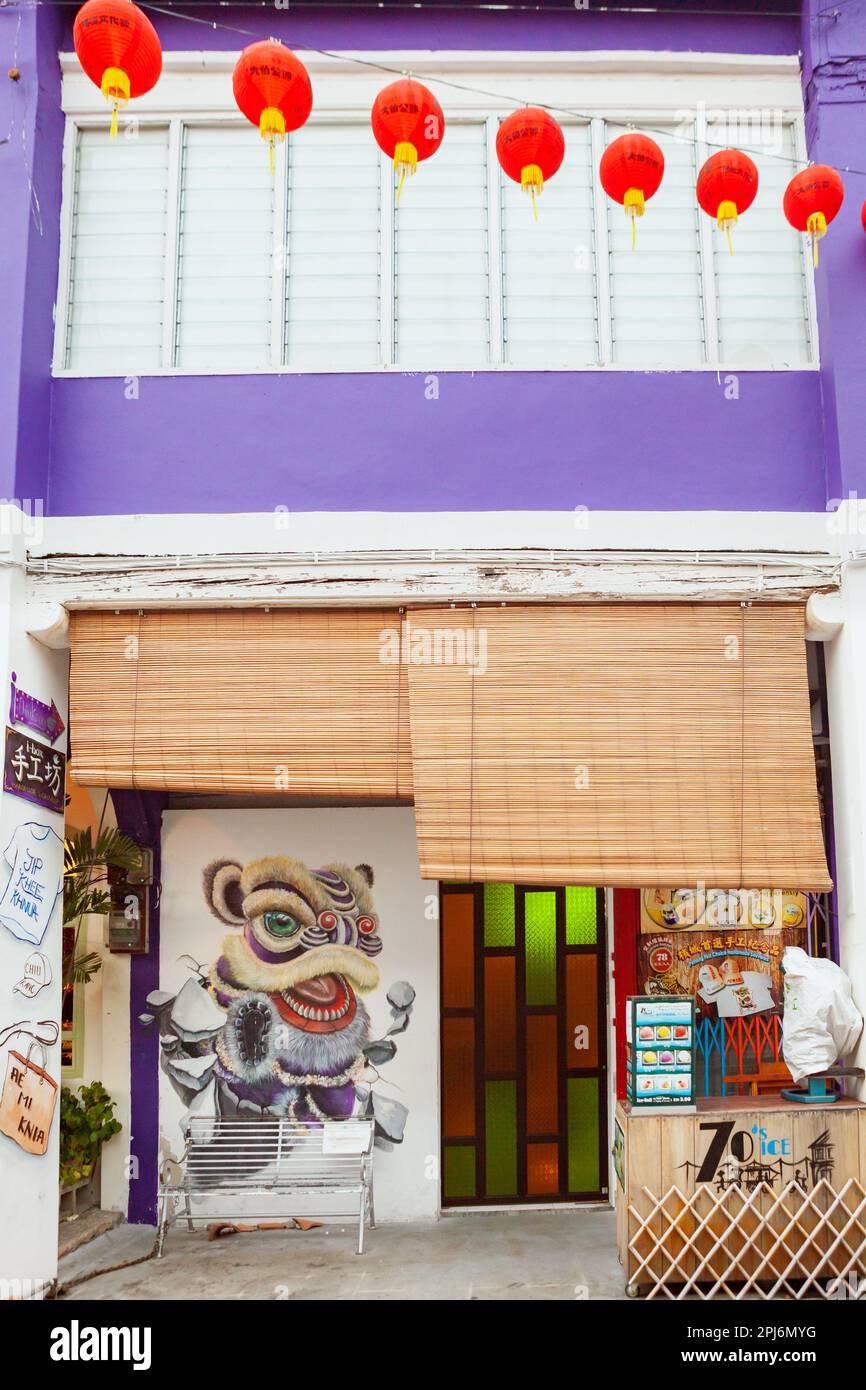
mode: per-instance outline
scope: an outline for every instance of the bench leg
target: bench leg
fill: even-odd
[[[371,1230],[375,1229],[374,1192],[373,1176],[371,1171],[369,1183],[369,1227]]]
[[[167,1198],[164,1194],[160,1196],[158,1208],[158,1227],[157,1250],[157,1259],[162,1257],[167,1225]]]
[[[363,1188],[360,1203],[359,1226],[359,1240],[357,1254],[362,1256],[364,1252],[364,1242],[365,1224],[367,1212],[367,1195],[366,1188]]]
[[[189,1194],[186,1194],[185,1203],[185,1211],[187,1222],[187,1228],[191,1233],[194,1229],[193,1222],[191,1216],[191,1203]]]

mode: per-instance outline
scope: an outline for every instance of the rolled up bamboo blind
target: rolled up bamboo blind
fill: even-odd
[[[396,610],[223,610],[215,611],[75,612],[71,622],[71,773],[79,783],[200,793],[234,793],[412,801],[412,780],[405,667],[399,663],[400,616]]]
[[[409,615],[409,691],[417,833],[423,878],[636,887],[703,883],[709,887],[789,887],[818,891],[831,887],[823,845],[812,741],[802,606],[794,605],[603,605],[417,610]],[[454,660],[462,629],[464,661]]]

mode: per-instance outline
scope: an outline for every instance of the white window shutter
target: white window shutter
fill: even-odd
[[[438,152],[418,166],[417,173],[406,180],[395,214],[395,319],[396,363],[421,368],[484,366],[489,362],[489,292],[486,147],[486,130],[484,124],[450,122]]]
[[[251,126],[220,125],[187,127],[184,133],[178,251],[176,366],[192,370],[235,366],[240,370],[263,367],[269,363],[270,341],[272,239],[275,182],[270,173],[266,146]]]
[[[644,217],[637,221],[636,248],[632,251],[632,226],[621,205],[609,200],[608,227],[613,361],[624,365],[677,367],[701,365],[706,359],[701,288],[701,268],[696,195],[695,147],[692,140],[659,133],[655,128],[648,132],[664,151],[665,169],[661,187],[647,203]],[[607,126],[607,144],[623,132],[622,125]]]
[[[796,171],[792,126],[776,122],[746,125],[737,141],[738,131],[709,126],[708,137],[714,146],[731,142],[744,150],[758,167],[759,180],[757,196],[731,233],[734,255],[730,254],[724,233],[713,233],[720,362],[724,365],[747,365],[759,367],[798,367],[810,361],[808,301],[801,237],[785,220],[782,208],[784,190]]]
[[[289,138],[289,196],[287,230],[285,361],[292,367],[360,369],[381,364],[380,327],[380,158],[368,124],[309,124]]]
[[[533,367],[594,365],[598,360],[592,152],[589,125],[564,125],[565,157],[557,174],[546,183],[538,204],[538,223],[533,220],[530,199],[516,182],[501,172],[503,289],[505,360],[510,364]]]
[[[68,368],[82,372],[135,372],[158,368],[161,359],[168,166],[168,128],[139,125],[132,139],[121,130],[113,141],[107,127],[79,130],[77,144],[65,361]]]

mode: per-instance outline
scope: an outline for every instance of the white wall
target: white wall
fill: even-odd
[[[376,959],[381,978],[380,988],[364,999],[371,1016],[373,1037],[382,1037],[391,1021],[385,992],[392,983],[404,980],[415,986],[416,998],[408,1029],[396,1038],[397,1056],[382,1068],[381,1091],[409,1107],[403,1143],[389,1151],[377,1150],[375,1163],[376,1221],[394,1221],[436,1217],[439,1203],[439,1030],[438,921],[424,914],[436,886],[419,879],[413,808],[346,808],[337,809],[186,810],[166,812],[163,821],[160,985],[163,990],[178,990],[190,976],[190,964],[180,959],[185,952],[204,964],[217,960],[224,935],[232,931],[213,918],[202,895],[202,868],[216,857],[234,858],[241,863],[270,854],[285,854],[315,868],[334,862],[371,864],[375,875],[373,895],[385,948]],[[184,1106],[163,1074],[160,1079],[160,1128],[177,1153]]]
[[[0,1134],[0,1279],[53,1280],[57,1266],[60,1043],[48,1048],[46,1072],[59,1084],[47,1152],[41,1155],[26,1153],[8,1136]],[[18,686],[45,703],[55,702],[67,723],[68,652],[48,650],[24,631],[23,535],[9,525],[9,508],[0,508],[0,695],[5,725],[8,721],[10,672],[16,671]],[[62,898],[56,902],[44,936],[38,947],[18,939],[0,925],[0,1031],[21,1022],[31,1026],[38,1020],[60,1021],[62,934]],[[0,889],[5,888],[10,866],[1,859],[15,828],[30,821],[47,825],[63,839],[64,817],[6,792],[0,794]],[[36,948],[49,959],[53,979],[32,1000],[13,990],[22,977],[25,961]],[[6,1076],[10,1049],[26,1055],[30,1038],[17,1035],[0,1048],[0,1088]],[[65,753],[67,745],[65,732],[53,746]]]
[[[866,648],[866,563],[850,562],[845,566],[842,588],[844,623],[836,638],[825,644],[836,844],[840,947],[840,963],[852,982],[855,1001],[862,1014],[866,1014],[866,844]],[[866,1036],[862,1035],[855,1062],[866,1067]]]

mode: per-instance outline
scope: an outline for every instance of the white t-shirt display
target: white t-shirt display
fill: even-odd
[[[42,941],[63,884],[63,841],[50,826],[36,822],[27,822],[16,828],[4,852],[4,858],[12,868],[0,898],[0,922],[17,938],[39,946]]]

